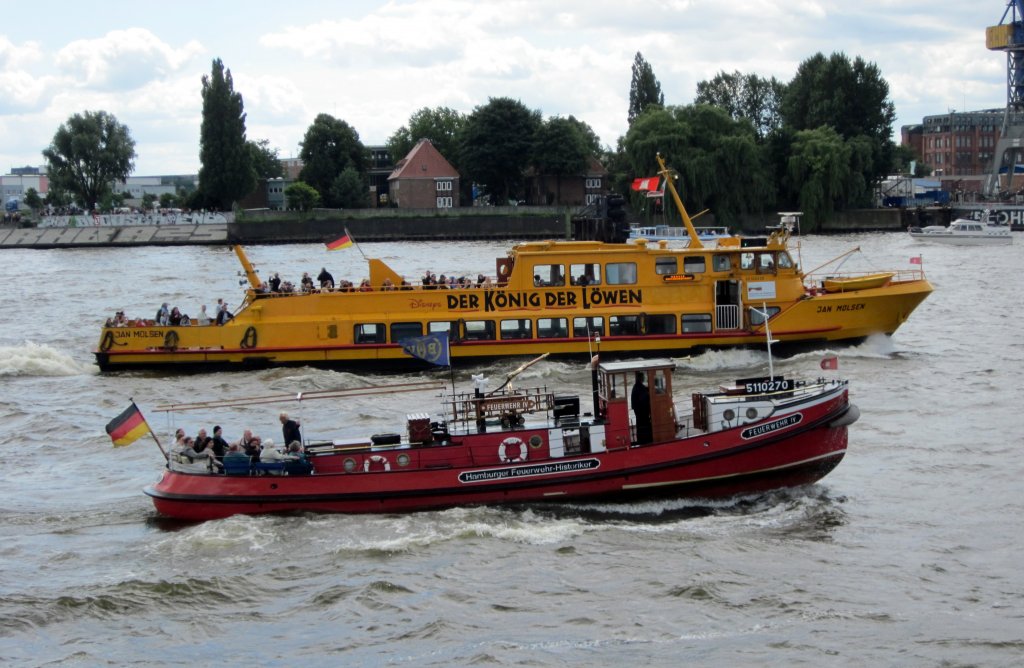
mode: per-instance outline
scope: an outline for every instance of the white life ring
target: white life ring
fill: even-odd
[[[505,463],[512,463],[526,461],[528,450],[526,445],[519,437],[508,437],[499,444],[498,453],[499,459]],[[518,448],[518,454],[515,456],[511,456],[507,453],[510,446],[514,446]]]
[[[378,463],[383,463],[385,472],[391,470],[390,462],[386,457],[379,455],[373,455],[364,460],[364,472],[369,472],[370,470],[371,463],[380,464]]]

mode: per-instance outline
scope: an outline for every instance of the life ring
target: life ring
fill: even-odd
[[[109,351],[112,347],[114,343],[114,337],[112,332],[108,330],[102,338],[99,348],[101,352],[105,352]]]
[[[364,462],[364,472],[370,472],[371,464],[379,464],[383,463],[383,471],[391,471],[390,461],[385,457],[380,455],[370,455]]]
[[[166,333],[164,338],[163,345],[165,349],[173,350],[177,349],[179,342],[179,337],[176,331],[171,330]]]
[[[257,332],[254,326],[249,326],[246,330],[239,344],[242,349],[250,349],[256,347],[257,341]]]
[[[527,458],[528,450],[526,445],[519,437],[508,437],[499,444],[498,451],[498,455],[500,460],[505,463],[513,463],[525,461]],[[518,453],[516,456],[509,455],[508,448],[512,446],[516,446]]]

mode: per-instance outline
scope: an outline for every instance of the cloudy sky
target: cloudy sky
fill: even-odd
[[[512,97],[547,117],[573,115],[589,124],[610,147],[625,132],[632,61],[638,50],[651,65],[669,104],[692,103],[698,82],[726,70],[791,80],[800,62],[817,53],[843,52],[876,63],[889,84],[899,125],[919,122],[925,114],[1005,106],[1006,56],[985,49],[984,27],[1000,23],[1006,0],[665,0],[648,4],[594,0],[443,0],[341,1],[181,0],[171,3],[53,1],[4,3],[0,16],[0,170],[44,163],[41,154],[62,122],[74,113],[105,109],[129,128],[137,146],[136,175],[197,173],[202,76],[210,72],[212,59],[222,58],[244,100],[249,139],[268,139],[283,158],[296,154],[304,132],[318,113],[328,113],[353,125],[364,144],[381,144],[419,108],[445,106],[467,113],[493,97]]]

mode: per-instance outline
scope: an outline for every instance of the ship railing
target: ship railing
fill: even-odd
[[[450,396],[448,402],[452,422],[468,423],[491,419],[508,420],[526,414],[551,411],[554,407],[554,396],[545,388],[532,388],[491,394],[459,393]]]
[[[740,328],[740,307],[737,305],[720,305],[716,307],[716,321],[715,325],[717,330],[732,330]]]

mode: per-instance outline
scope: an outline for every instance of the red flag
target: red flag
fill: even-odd
[[[115,447],[128,445],[149,432],[150,428],[137,406],[132,402],[131,406],[106,425],[106,432],[111,438]]]
[[[916,264],[921,265],[922,263],[922,258],[919,254],[919,256],[915,256],[910,258],[910,264]]]
[[[346,248],[353,245],[352,239],[347,232],[344,235],[338,239],[334,241],[326,243],[327,250],[336,250]]]
[[[821,369],[826,370],[838,370],[838,358],[835,356],[829,356],[822,359],[820,363]]]
[[[632,190],[637,191],[657,191],[659,187],[660,177],[656,176],[652,177],[638,178],[633,181],[632,186]]]

